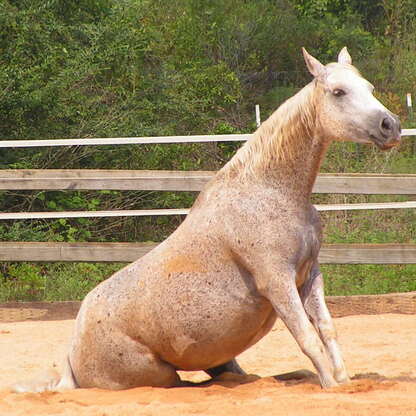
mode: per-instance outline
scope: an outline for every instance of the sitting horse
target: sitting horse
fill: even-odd
[[[32,390],[82,388],[94,387],[117,390],[143,386],[177,386],[182,384],[176,370],[203,370],[213,377],[225,371],[243,373],[234,358],[258,341],[270,331],[277,317],[283,321],[304,353],[309,357],[317,371],[322,387],[328,388],[349,380],[336,337],[336,332],[324,299],[322,276],[317,259],[321,243],[321,225],[317,212],[310,201],[311,192],[322,160],[331,141],[342,140],[375,144],[382,149],[388,149],[400,143],[400,124],[398,118],[384,107],[372,94],[373,86],[353,67],[347,49],[343,47],[336,62],[325,66],[303,49],[303,55],[313,81],[279,107],[213,178],[199,195],[189,214],[175,232],[150,252],[101,283],[87,295],[80,308],[63,375],[60,379],[36,386]],[[29,390],[23,385],[15,387],[19,391]]]

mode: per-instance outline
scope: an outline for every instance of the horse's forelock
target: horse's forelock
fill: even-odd
[[[333,69],[343,69],[352,71],[361,77],[362,77],[361,73],[360,72],[354,65],[350,64],[345,64],[347,63],[342,64],[340,63],[334,62],[326,65],[326,68],[330,70]]]

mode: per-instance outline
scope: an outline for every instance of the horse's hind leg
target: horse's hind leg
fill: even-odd
[[[120,332],[112,331],[111,336],[102,339],[82,340],[88,344],[74,342],[70,357],[71,364],[75,378],[81,388],[97,387],[112,390],[119,390],[143,386],[166,387],[172,387],[180,385],[180,379],[174,367],[168,363],[163,361],[144,344]]]
[[[245,375],[246,373],[241,368],[235,359],[232,359],[232,360],[224,364],[208,369],[204,370],[207,374],[213,378],[216,377],[225,372],[229,372],[237,374]]]
[[[313,274],[307,283],[302,288],[300,295],[306,312],[314,325],[325,347],[334,368],[334,376],[337,382],[342,383],[349,381],[349,379],[339,346],[337,340],[336,330],[333,323],[331,316],[325,302],[324,293],[323,277],[319,270],[318,265],[311,269]]]

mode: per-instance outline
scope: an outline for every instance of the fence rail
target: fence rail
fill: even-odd
[[[144,137],[132,137],[110,138],[94,138],[72,139],[53,139],[31,140],[10,140],[0,141],[0,148],[7,147],[35,147],[58,146],[112,145],[133,144],[161,144],[211,142],[236,141],[244,141],[251,137],[251,134],[228,134],[226,135],[206,135],[184,136],[166,136]]]
[[[158,245],[153,243],[99,243],[95,242],[81,243],[39,242],[0,242],[0,261],[71,262],[133,262]],[[408,244],[327,244],[322,247],[319,257],[319,261],[324,264],[416,264],[416,245]]]
[[[19,170],[0,170],[0,190],[128,190],[181,191],[200,191],[216,173],[212,171],[166,171],[144,170],[88,170],[84,169],[66,170],[55,169],[41,170]],[[344,194],[391,194],[416,195],[416,174],[401,175],[393,174],[331,174],[319,174],[312,192],[319,193]]]
[[[12,212],[0,213],[0,220],[16,220],[39,219],[79,218],[127,217],[150,216],[160,216],[187,215],[190,209],[182,208],[180,209],[157,209],[135,210],[122,210],[100,211],[66,211],[44,212]],[[334,211],[357,210],[403,209],[416,208],[416,201],[406,201],[402,202],[368,203],[342,204],[315,205],[316,211]]]
[[[132,137],[110,138],[93,138],[71,139],[53,139],[31,140],[6,140],[0,141],[0,148],[23,147],[35,147],[58,146],[75,146],[98,145],[142,144],[184,143],[211,142],[236,141],[244,141],[250,138],[253,134],[228,134],[224,135],[205,135],[183,136],[166,136],[144,137]],[[412,136],[416,135],[416,129],[402,129],[402,136]]]

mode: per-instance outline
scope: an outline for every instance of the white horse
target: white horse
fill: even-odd
[[[138,386],[180,386],[177,370],[205,370],[212,377],[226,371],[242,372],[235,360],[236,356],[254,344],[270,331],[276,318],[280,317],[317,370],[321,385],[326,388],[348,381],[348,376],[336,338],[336,332],[324,300],[323,278],[317,261],[321,243],[321,227],[318,215],[310,201],[311,192],[322,160],[331,141],[342,140],[375,144],[382,149],[389,149],[400,142],[400,125],[397,117],[385,108],[372,94],[373,87],[351,64],[351,58],[345,47],[340,53],[337,62],[325,66],[303,49],[306,65],[314,78],[312,82],[287,101],[262,124],[253,136],[217,174],[200,194],[188,216],[173,234],[148,254],[119,271],[88,294],[80,309],[63,377],[30,387],[22,384],[16,387],[17,391],[95,387],[110,389],[125,389]]]

